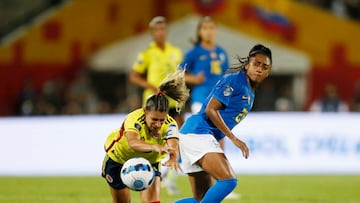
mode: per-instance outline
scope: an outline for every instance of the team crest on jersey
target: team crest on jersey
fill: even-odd
[[[135,123],[134,126],[138,131],[141,131],[141,125],[137,123]]]
[[[219,57],[220,61],[223,63],[226,59],[226,58],[225,54],[221,53],[220,52]]]
[[[223,92],[224,96],[230,96],[232,94],[233,90],[233,88],[227,85],[227,87],[226,85]]]
[[[114,182],[113,181],[113,179],[110,175],[106,174],[106,180],[110,183]]]

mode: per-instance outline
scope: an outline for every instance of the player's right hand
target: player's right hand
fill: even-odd
[[[161,154],[163,154],[168,153],[168,149],[164,146],[158,144],[154,144],[153,147],[153,151],[155,151]]]
[[[204,72],[202,72],[198,73],[198,74],[194,76],[196,78],[197,84],[201,84],[204,83],[204,82],[206,78]]]

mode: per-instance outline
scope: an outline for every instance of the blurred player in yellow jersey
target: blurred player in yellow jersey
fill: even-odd
[[[167,19],[161,16],[157,16],[152,19],[149,24],[151,35],[153,40],[145,50],[139,53],[137,59],[129,76],[130,82],[144,89],[143,96],[143,103],[145,103],[148,97],[156,92],[159,84],[169,73],[173,73],[177,70],[177,66],[181,63],[183,56],[181,50],[167,42],[168,30]],[[169,194],[178,194],[178,189],[174,183],[176,177],[174,171],[166,169],[163,172],[163,182],[167,189]],[[176,102],[171,99],[169,101],[169,115],[175,119],[179,127],[181,127],[184,121],[184,115],[180,112],[176,110]]]
[[[102,175],[107,181],[109,185],[113,203],[126,203],[130,202],[130,191],[121,180],[120,173],[122,165],[129,159],[135,157],[143,157],[149,160],[155,171],[155,180],[152,186],[145,190],[140,192],[142,202],[156,203],[160,203],[160,161],[169,153],[169,159],[162,165],[178,170],[180,169],[178,161],[179,152],[178,151],[178,128],[177,124],[172,117],[168,115],[169,105],[168,96],[178,102],[178,110],[185,103],[189,96],[189,91],[185,84],[183,71],[177,71],[164,80],[160,85],[158,91],[147,99],[144,107],[136,110],[128,114],[120,128],[113,130],[107,138],[104,146],[106,154],[103,164]]]
[[[178,48],[170,44],[167,40],[168,32],[168,28],[167,23],[165,18],[161,16],[158,16],[153,18],[149,24],[149,26],[153,41],[150,44],[145,50],[139,53],[136,61],[133,66],[133,69],[130,73],[129,78],[130,82],[144,89],[143,98],[143,102],[144,104],[148,97],[156,92],[158,86],[163,79],[170,73],[174,73],[182,60],[182,51]],[[173,117],[177,122],[180,128],[184,121],[183,117],[180,113],[176,111],[176,102],[170,99],[170,104],[169,115]]]

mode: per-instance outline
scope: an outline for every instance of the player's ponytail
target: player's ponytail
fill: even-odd
[[[184,106],[186,102],[189,97],[189,90],[186,86],[184,72],[183,70],[178,70],[174,73],[168,75],[162,82],[159,87],[159,88],[158,92],[147,99],[145,108],[148,110],[154,110],[162,112],[168,111],[169,107],[169,102],[166,96],[167,96],[177,101],[177,111],[180,111],[183,106]]]

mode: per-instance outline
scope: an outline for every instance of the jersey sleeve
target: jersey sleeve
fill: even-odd
[[[148,66],[148,61],[145,50],[144,52],[139,53],[135,62],[133,65],[133,70],[134,70],[139,73],[142,74],[146,73]]]
[[[178,127],[176,122],[172,117],[168,116],[166,125],[168,126],[165,132],[165,139],[176,138],[178,139],[179,138],[178,136],[179,132]]]
[[[140,134],[141,129],[142,127],[140,123],[136,121],[138,120],[132,116],[127,117],[124,121],[124,132],[133,132],[139,134]]]
[[[220,101],[223,105],[228,106],[231,98],[234,93],[235,88],[235,84],[233,81],[233,75],[228,75],[219,80],[215,87],[212,97]]]
[[[192,72],[194,67],[195,52],[194,49],[193,49],[189,50],[189,51],[185,53],[184,59],[180,65],[180,67],[181,69],[185,69],[186,72]]]

